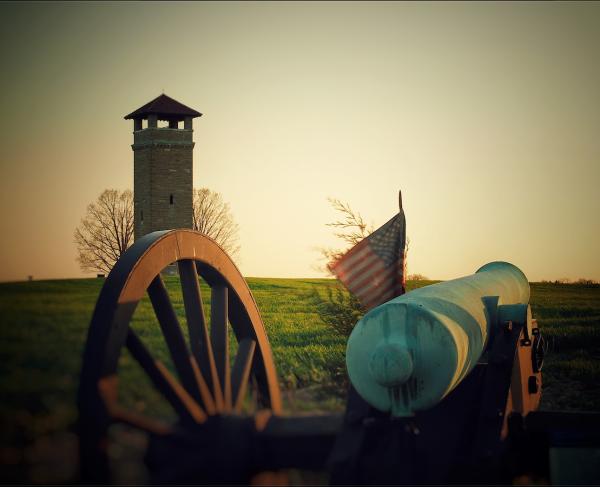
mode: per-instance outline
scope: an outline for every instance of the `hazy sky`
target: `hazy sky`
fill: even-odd
[[[469,274],[490,260],[507,260],[521,267],[531,280],[586,277],[600,280],[599,236],[600,184],[600,4],[591,2],[477,3],[246,2],[200,3],[0,3],[1,102],[0,129],[0,220],[2,224],[0,279],[80,277],[72,234],[87,206],[106,188],[133,188],[132,122],[122,117],[163,92],[205,115],[195,120],[194,185],[222,192],[240,226],[240,269],[247,276],[298,277],[319,276],[317,247],[338,244],[326,224],[337,217],[325,198],[332,196],[347,202],[378,227],[397,212],[397,190],[402,188],[410,242],[408,269],[440,280]]]

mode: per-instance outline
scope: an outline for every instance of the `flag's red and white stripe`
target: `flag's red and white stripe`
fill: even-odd
[[[394,240],[394,245],[400,245],[393,261],[386,263],[385,259],[376,252],[373,236],[376,232],[362,240],[347,253],[330,267],[331,270],[366,309],[370,309],[403,293],[405,280],[404,225],[401,225],[402,231]]]

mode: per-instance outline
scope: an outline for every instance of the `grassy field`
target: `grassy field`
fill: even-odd
[[[75,466],[64,460],[76,456],[76,439],[73,426],[76,419],[75,396],[83,346],[94,305],[103,281],[97,279],[0,283],[0,464],[3,480],[37,482],[62,482],[72,477]],[[314,307],[314,292],[324,296],[328,286],[335,286],[334,281],[322,279],[250,279],[249,283],[263,317],[274,355],[287,412],[317,411],[342,411],[344,406],[344,354],[346,338],[322,322]],[[543,372],[544,388],[542,409],[600,410],[600,289],[598,285],[547,284],[533,283],[531,302],[533,311],[550,346]],[[168,414],[145,381],[144,376],[127,355],[123,354],[120,364],[125,385],[123,401],[132,404],[138,409]],[[155,355],[168,362],[168,356],[149,302],[143,301],[136,311],[133,324]],[[167,287],[182,322],[184,315],[178,281],[167,277]],[[430,282],[408,282],[410,289]]]
[[[531,287],[531,302],[533,315],[538,321],[543,334],[548,343],[548,351],[543,370],[543,382],[542,409],[565,410],[600,410],[600,332],[600,285],[590,285],[534,283]]]

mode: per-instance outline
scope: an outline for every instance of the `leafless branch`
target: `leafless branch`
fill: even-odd
[[[355,245],[374,230],[373,226],[367,224],[359,213],[352,210],[348,203],[342,203],[339,199],[331,198],[327,198],[332,207],[341,214],[340,219],[334,222],[326,224],[326,225],[340,230],[334,233],[335,236],[341,239],[351,246]]]
[[[231,213],[229,204],[224,202],[220,193],[214,192],[207,188],[194,189],[193,206],[193,228],[198,231],[212,238],[231,256],[235,256],[239,253],[240,247],[238,241],[238,236],[239,226],[234,221]]]
[[[96,272],[109,273],[120,256],[131,244],[133,240],[134,219],[133,214],[133,193],[129,190],[121,191],[109,189],[102,192],[96,201],[88,205],[86,213],[74,233],[74,241],[77,246],[77,259],[82,270],[86,272]]]
[[[352,209],[349,204],[343,202],[338,199],[330,197],[326,199],[339,214],[339,219],[326,225],[336,229],[334,235],[345,243],[344,248],[336,248],[338,249],[318,247],[317,249],[321,256],[322,264],[318,266],[318,269],[326,273],[331,274],[330,267],[345,254],[348,250],[374,231],[373,225],[368,225],[360,214]]]

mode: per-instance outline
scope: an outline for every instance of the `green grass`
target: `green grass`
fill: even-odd
[[[536,283],[531,288],[531,302],[533,315],[537,320],[548,343],[548,353],[543,370],[543,386],[542,407],[546,409],[575,410],[600,410],[600,384],[598,380],[600,376],[600,285],[592,285]]]
[[[72,432],[76,416],[75,397],[83,347],[94,305],[103,281],[98,279],[6,283],[0,286],[0,463],[13,465],[11,479],[57,479],[39,472],[39,477],[21,470],[43,438],[69,434],[72,449]],[[314,292],[325,297],[328,286],[335,286],[335,281],[323,279],[269,279],[249,278],[248,282],[260,309],[271,344],[287,412],[342,411],[344,406],[344,356],[346,339],[320,319],[314,305]],[[533,283],[531,302],[533,311],[550,346],[543,372],[544,389],[542,409],[600,410],[600,286]],[[141,411],[170,416],[169,407],[163,403],[135,362],[124,352],[120,362],[122,401]],[[172,366],[150,304],[146,298],[138,306],[132,324],[154,355]],[[181,292],[176,278],[166,278],[166,284],[181,322],[185,323]],[[409,290],[432,281],[408,282]],[[211,307],[205,302],[207,316]]]

